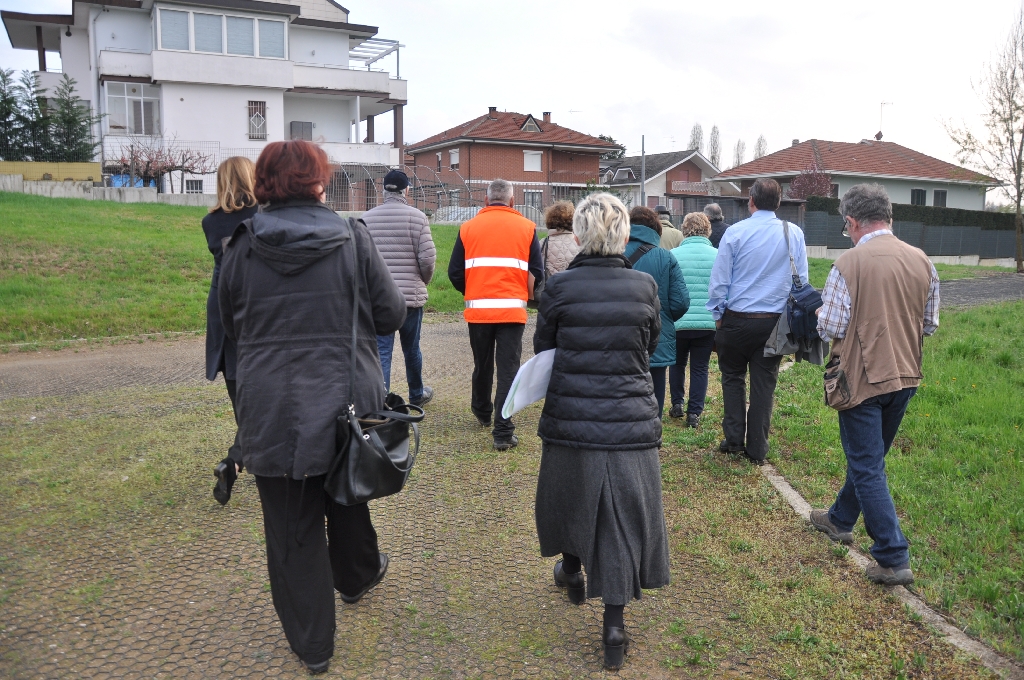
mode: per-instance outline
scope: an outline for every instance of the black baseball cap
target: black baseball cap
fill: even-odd
[[[400,192],[407,188],[410,184],[408,176],[402,170],[391,170],[384,177],[383,182],[385,190],[392,192]]]

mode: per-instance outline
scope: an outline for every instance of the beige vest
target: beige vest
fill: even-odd
[[[848,251],[836,260],[835,265],[846,282],[851,298],[851,318],[845,337],[834,341],[831,355],[841,357],[840,366],[846,375],[852,398],[843,408],[851,408],[872,397],[920,385],[923,338],[924,312],[931,282],[931,263],[921,249],[910,246],[891,235],[882,235]]]

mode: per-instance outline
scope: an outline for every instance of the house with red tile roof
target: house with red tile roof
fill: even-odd
[[[447,192],[452,205],[481,205],[487,184],[498,178],[513,182],[516,193],[516,204],[531,207],[531,219],[536,219],[536,213],[556,200],[574,199],[587,184],[600,180],[600,155],[618,151],[621,147],[611,142],[554,123],[548,111],[539,119],[530,114],[502,111],[490,106],[486,114],[429,137],[408,147],[405,153],[412,157],[416,175],[422,179],[426,171],[435,177],[439,191]]]
[[[759,178],[775,178],[787,189],[790,181],[799,173],[814,167],[831,175],[833,197],[841,197],[852,185],[872,182],[884,185],[894,203],[981,210],[985,207],[986,192],[1000,183],[995,179],[927,155],[892,142],[868,139],[855,143],[836,142],[813,139],[801,142],[795,139],[790,147],[725,171],[715,176],[712,181],[738,183],[744,193]]]

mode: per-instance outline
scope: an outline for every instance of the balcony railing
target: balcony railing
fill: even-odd
[[[672,193],[677,194],[704,195],[713,196],[717,196],[721,195],[721,188],[714,183],[704,182],[673,181],[671,185]]]

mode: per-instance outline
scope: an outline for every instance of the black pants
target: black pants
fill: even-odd
[[[704,331],[682,330],[676,332],[676,364],[670,367],[669,373],[672,405],[683,404],[686,392],[685,385],[685,373],[688,362],[690,366],[690,396],[687,409],[687,414],[701,415],[704,409],[707,389],[709,364],[715,339],[715,331]]]
[[[305,662],[319,663],[332,657],[334,649],[335,619],[334,589],[349,595],[355,595],[378,574],[380,563],[377,536],[366,504],[344,506],[334,503],[323,491],[324,476],[310,477],[301,481],[283,477],[255,476],[264,516],[268,569],[274,606],[292,650]],[[324,517],[328,520],[326,535],[324,529]]]
[[[227,457],[238,464],[239,468],[243,467],[242,460],[241,447],[239,442],[237,408],[236,407],[237,389],[235,380],[229,380],[225,379],[225,382],[229,396],[231,402],[236,423],[236,432],[233,445],[229,448]]]
[[[659,411],[659,418],[663,418],[663,412],[665,399],[666,385],[666,374],[669,367],[655,367],[651,366],[650,371],[652,379],[655,397],[656,397]]]
[[[514,433],[515,427],[511,420],[502,418],[501,410],[521,363],[522,345],[525,324],[515,323],[469,323],[469,337],[474,359],[471,407],[476,416],[485,420],[494,414],[493,436],[497,439],[506,439]],[[497,373],[497,383],[494,401],[491,401],[491,392],[496,367]]]
[[[764,357],[763,350],[777,322],[777,318],[749,319],[726,314],[715,336],[718,351],[723,391],[724,412],[723,429],[727,445],[733,448],[744,449],[751,458],[763,461],[768,451],[768,436],[781,357]],[[746,405],[746,376],[749,370],[750,377],[750,397],[749,410]]]

